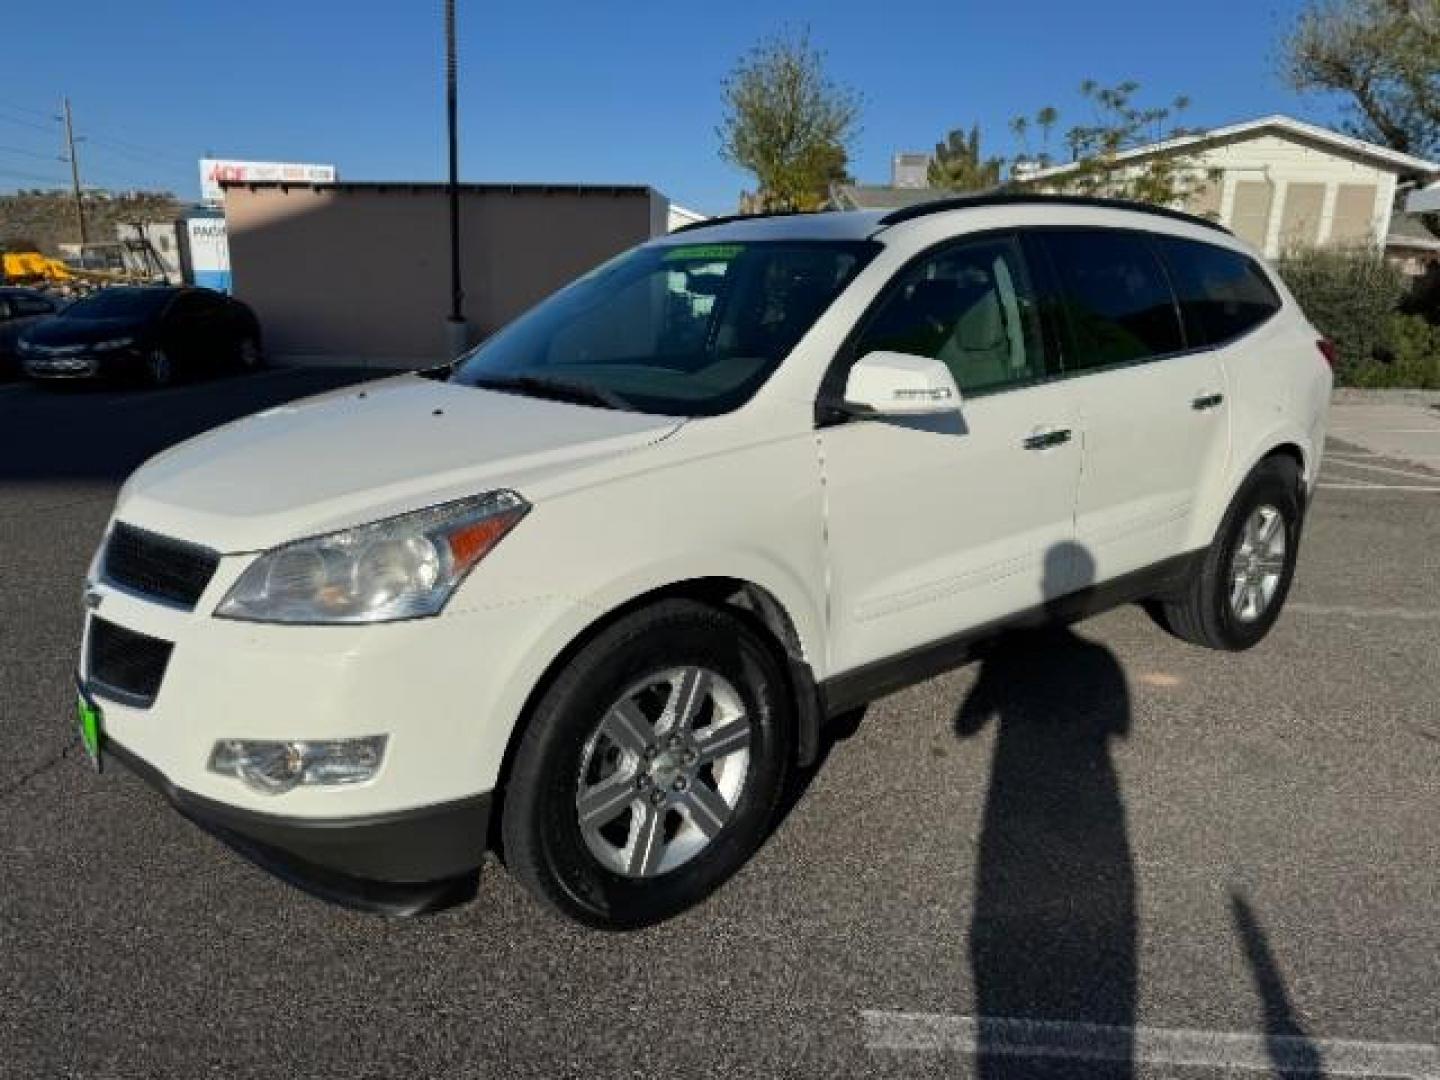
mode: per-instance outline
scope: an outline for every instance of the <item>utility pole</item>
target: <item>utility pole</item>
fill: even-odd
[[[68,159],[71,169],[73,194],[80,241],[83,246],[87,241],[86,225],[76,152],[70,101],[67,96],[63,101],[63,115]]]
[[[461,257],[459,223],[456,37],[455,28],[455,0],[445,0],[446,96],[448,141],[448,182],[451,300],[446,330],[447,359],[454,361],[468,346],[468,328],[463,312],[464,295],[461,284]]]

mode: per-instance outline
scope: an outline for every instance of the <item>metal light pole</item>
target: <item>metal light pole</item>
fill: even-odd
[[[447,188],[449,212],[451,301],[446,324],[446,338],[447,360],[457,358],[468,347],[469,329],[463,313],[463,292],[461,284],[461,265],[459,219],[457,105],[457,77],[455,15],[455,0],[445,0],[446,94],[448,138],[448,181]]]

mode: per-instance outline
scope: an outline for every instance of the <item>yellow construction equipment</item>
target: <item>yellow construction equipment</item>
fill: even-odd
[[[28,285],[45,284],[57,284],[73,282],[77,276],[65,263],[33,251],[18,252],[6,251],[0,254],[0,282]]]

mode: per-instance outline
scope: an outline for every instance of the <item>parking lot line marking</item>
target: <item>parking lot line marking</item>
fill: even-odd
[[[1193,1066],[1302,1075],[1404,1078],[1408,1080],[1440,1080],[1440,1047],[1424,1044],[1318,1039],[1290,1036],[1137,1026],[1127,1027],[1083,1023],[864,1010],[861,1015],[867,1049],[939,1053],[983,1053],[995,1056],[1093,1062],[1132,1062],[1140,1065]]]
[[[1394,491],[1440,493],[1440,486],[1432,487],[1409,485],[1386,484],[1355,482],[1322,481],[1317,482],[1317,487],[1335,490],[1366,491]]]
[[[1325,616],[1340,616],[1373,619],[1394,619],[1416,621],[1440,621],[1440,609],[1417,609],[1398,607],[1363,607],[1351,605],[1331,605],[1293,601],[1287,604],[1287,610],[1296,613]]]
[[[1339,467],[1396,475],[1413,479],[1440,481],[1440,477],[1433,473],[1423,472],[1396,468],[1392,466],[1383,466],[1360,462],[1334,459],[1332,463]]]

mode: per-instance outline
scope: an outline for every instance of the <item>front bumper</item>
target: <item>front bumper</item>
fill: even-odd
[[[254,862],[292,884],[322,898],[357,909],[395,915],[414,915],[448,906],[473,896],[474,873],[483,861],[490,821],[491,793],[441,804],[386,814],[330,819],[297,818],[247,811],[184,790],[111,738],[101,743],[105,761],[117,761],[164,796],[184,816]]]
[[[21,365],[25,374],[34,379],[79,379],[98,378],[102,373],[102,365],[98,356],[91,353],[64,355],[52,355],[30,352],[21,355]]]

